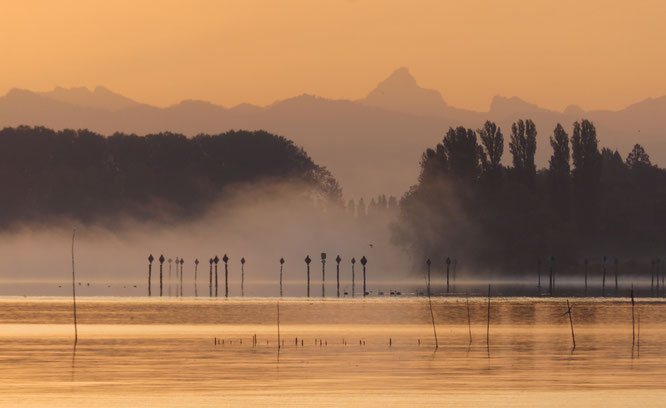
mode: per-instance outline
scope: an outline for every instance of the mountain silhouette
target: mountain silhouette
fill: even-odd
[[[383,81],[363,99],[358,102],[366,105],[422,116],[441,116],[446,114],[447,105],[439,92],[435,90],[421,88],[406,67],[402,67],[393,72],[388,78]]]
[[[57,87],[53,90],[39,93],[43,96],[56,101],[63,102],[82,107],[86,107],[102,109],[112,111],[117,111],[129,108],[134,108],[141,105],[131,99],[110,91],[102,86],[98,86],[92,91],[85,87],[76,87],[67,89],[62,87]]]
[[[383,81],[362,100],[332,100],[311,95],[302,95],[275,102],[263,107],[245,104],[229,108],[203,101],[189,100],[164,108],[139,103],[100,87],[92,91],[79,88],[42,93],[13,89],[0,99],[0,126],[44,126],[55,129],[86,129],[108,135],[118,132],[142,134],[170,131],[192,136],[201,133],[218,134],[234,129],[263,130],[287,137],[306,150],[316,162],[327,167],[341,184],[346,197],[354,198],[385,194],[400,195],[415,183],[419,169],[418,164],[423,151],[440,142],[449,126],[464,126],[477,129],[488,119],[497,122],[508,140],[512,123],[519,119],[531,118],[538,128],[536,160],[538,167],[547,166],[551,151],[548,139],[558,121],[569,131],[573,122],[585,117],[595,123],[601,145],[618,150],[624,157],[637,142],[645,147],[654,163],[662,165],[666,160],[666,97],[650,98],[618,111],[585,111],[573,105],[562,112],[548,110],[514,97],[494,97],[487,113],[449,107],[438,92],[421,88],[406,68],[400,68]],[[511,157],[507,152],[503,159],[507,164]]]

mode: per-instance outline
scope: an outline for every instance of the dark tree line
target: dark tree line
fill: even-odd
[[[233,131],[216,135],[201,135],[191,138],[178,134],[164,133],[141,136],[116,133],[108,138],[86,130],[56,131],[41,127],[6,128],[0,131],[0,226],[7,227],[14,223],[42,221],[57,217],[66,216],[89,222],[122,214],[147,219],[196,216],[223,195],[228,188],[245,183],[259,182],[299,182],[305,194],[341,203],[341,190],[337,182],[327,170],[315,164],[304,151],[285,138],[264,132]]]
[[[509,141],[512,166],[503,166],[504,138],[501,128],[487,121],[481,129],[474,130],[461,127],[449,129],[441,143],[423,154],[418,182],[400,201],[400,218],[393,227],[393,240],[407,249],[418,263],[424,258],[451,255],[464,260],[472,269],[512,274],[533,273],[538,258],[555,257],[560,265],[571,267],[585,257],[595,258],[604,255],[635,258],[659,255],[666,245],[666,171],[651,164],[648,154],[637,144],[624,161],[618,152],[604,148],[600,150],[594,125],[586,120],[574,123],[571,135],[558,123],[550,138],[551,156],[548,168],[537,171],[535,163],[537,129],[531,120],[520,120],[512,125]]]

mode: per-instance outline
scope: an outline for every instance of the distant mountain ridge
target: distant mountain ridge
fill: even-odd
[[[596,125],[601,145],[618,150],[624,157],[635,143],[642,143],[654,163],[662,165],[666,162],[666,97],[650,98],[617,111],[585,111],[573,105],[561,112],[548,110],[515,97],[494,96],[488,112],[477,112],[449,106],[438,91],[421,88],[406,68],[399,68],[361,100],[333,100],[306,94],[275,102],[265,107],[243,104],[228,108],[203,101],[187,100],[165,108],[160,108],[137,102],[101,87],[91,91],[85,88],[59,89],[43,93],[14,89],[0,98],[0,126],[44,126],[56,129],[87,129],[108,135],[118,132],[142,134],[170,131],[192,136],[201,133],[222,133],[233,129],[264,130],[285,136],[304,148],[317,163],[327,166],[342,185],[345,196],[357,198],[381,194],[401,195],[416,181],[420,157],[424,150],[440,141],[448,127],[460,125],[477,129],[487,120],[495,121],[501,126],[506,142],[504,161],[509,164],[508,141],[512,122],[522,118],[533,118],[538,130],[537,165],[546,167],[551,151],[548,139],[557,123],[561,123],[569,133],[572,123],[583,118],[591,119]]]

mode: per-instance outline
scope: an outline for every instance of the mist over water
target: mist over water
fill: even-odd
[[[326,266],[327,295],[335,295],[336,256],[341,255],[340,274],[342,280],[351,281],[351,258],[356,257],[356,293],[361,294],[362,274],[361,257],[367,256],[369,276],[373,281],[404,279],[408,277],[408,261],[404,254],[390,245],[387,221],[368,218],[358,219],[334,204],[314,200],[303,193],[299,185],[284,183],[263,183],[239,187],[213,205],[209,211],[192,219],[159,223],[119,218],[116,223],[105,220],[104,224],[85,224],[63,220],[54,225],[29,225],[0,235],[0,257],[4,259],[2,295],[68,295],[71,291],[71,230],[76,227],[75,254],[77,281],[82,283],[80,294],[115,296],[145,296],[148,276],[148,255],[153,254],[152,279],[153,295],[159,294],[159,256],[163,253],[166,259],[183,258],[184,282],[192,282],[194,277],[194,260],[199,259],[198,273],[199,295],[208,295],[209,258],[229,256],[230,296],[240,296],[241,265],[240,258],[245,257],[246,296],[268,296],[276,294],[280,268],[279,259],[284,257],[283,278],[286,287],[306,280],[305,256],[309,255],[313,261],[310,266],[312,293],[320,294],[321,270],[320,252],[326,252],[328,256]],[[218,263],[218,278],[222,296],[224,292],[224,262]],[[165,289],[169,271],[169,263],[165,262],[163,268]],[[287,289],[287,296],[302,296],[296,289]],[[177,284],[175,263],[171,265],[173,283]],[[186,295],[193,295],[193,285],[187,283]],[[268,284],[264,289],[259,283]]]

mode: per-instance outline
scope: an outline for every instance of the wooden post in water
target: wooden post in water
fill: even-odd
[[[602,276],[602,297],[605,296],[605,291],[606,273],[606,263],[607,257],[605,254],[603,257]]]
[[[154,259],[154,258],[151,253],[148,258],[149,262],[148,275],[148,295],[150,298],[151,294],[151,285],[152,267],[152,263]]]
[[[217,255],[213,258],[214,267],[215,271],[215,296],[217,299],[218,295],[218,286],[219,288],[218,281],[218,267],[219,259]]]
[[[75,280],[76,282],[75,275],[75,267],[74,246],[76,229],[73,229],[72,240],[71,252],[72,264],[72,284],[73,306],[73,316],[74,324],[75,340],[74,344],[76,345],[78,342],[78,338],[77,315],[76,301]]]
[[[213,295],[212,289],[213,287],[213,262],[214,264],[213,258],[209,258],[209,297],[212,297]]]
[[[194,278],[194,287],[195,297],[198,297],[197,275],[198,271],[198,266],[199,262],[197,257],[194,262],[195,263]]]
[[[430,266],[431,262],[428,258],[426,262],[427,266],[428,272],[426,279],[427,292],[428,296],[429,308],[431,316],[431,320],[432,324],[434,337],[435,341],[435,349],[438,350],[438,340],[437,336],[433,310],[430,291]],[[360,261],[365,265],[364,261],[365,257]],[[364,286],[364,294],[365,292],[365,284]]]
[[[466,299],[467,313],[468,321],[469,341],[470,346],[472,343],[471,321],[470,313],[469,300],[469,296],[467,292],[466,293]]]
[[[355,297],[355,265],[356,261],[355,258],[353,258],[351,259],[352,269],[352,297]]]
[[[537,285],[539,294],[541,294],[541,259],[539,258],[537,258],[537,269],[538,279],[538,283]]]
[[[588,258],[585,258],[584,261],[584,295],[587,296],[588,282],[588,262],[589,264]]]
[[[574,331],[572,317],[572,307],[570,304],[568,298],[567,301],[567,305],[568,311],[564,314],[568,314],[569,316],[571,330],[572,340],[573,345],[572,350],[575,350],[576,346]]]
[[[632,348],[634,347],[635,343],[635,337],[636,339],[635,332],[635,308],[634,289],[633,285],[632,283],[631,291],[631,295],[632,315]]]
[[[228,298],[229,293],[228,282],[228,264],[229,258],[225,253],[222,259],[224,263],[225,267],[225,298]]]
[[[240,259],[241,265],[241,296],[244,297],[244,266],[246,262],[246,261],[244,257]]]
[[[363,294],[364,298],[368,294],[366,286],[366,268],[367,260],[365,256],[363,256],[360,261],[363,267]]]
[[[447,288],[446,286],[447,293],[448,295],[450,288],[450,278],[449,280],[450,274],[450,268],[451,260],[448,256],[446,259],[446,272],[447,270],[446,282]]]
[[[279,261],[280,265],[280,274],[279,279],[280,293],[280,297],[284,296],[283,295],[283,265],[285,262],[286,261],[282,258],[281,257]]]
[[[487,348],[489,354],[489,337],[490,317],[490,311],[491,291],[491,286],[489,283],[488,288],[488,292],[487,311]]]
[[[336,260],[336,270],[337,290],[337,296],[339,299],[340,295],[340,263],[342,259],[341,258],[338,254],[335,260]]]
[[[325,297],[325,271],[326,257],[327,257],[326,253],[322,252],[321,254],[322,270],[322,297]]]
[[[164,296],[163,295],[163,264],[165,260],[164,256],[162,255],[161,254],[159,259],[160,265],[160,297]]]
[[[307,296],[309,299],[310,295],[310,267],[311,259],[308,254],[304,260],[306,264],[307,274]]]
[[[184,261],[182,257],[180,260],[180,292],[179,296],[182,297],[183,297],[183,269]]]
[[[619,262],[618,258],[616,258],[614,259],[615,277],[615,296],[619,295],[618,294],[618,276],[619,266]]]

